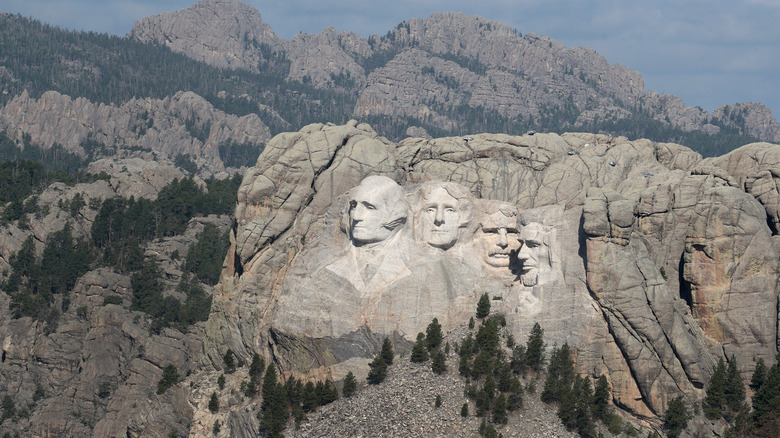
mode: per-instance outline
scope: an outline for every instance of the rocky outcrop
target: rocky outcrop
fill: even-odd
[[[199,165],[205,177],[226,171],[219,154],[219,146],[229,142],[240,144],[262,144],[270,138],[270,132],[255,113],[239,117],[217,110],[203,98],[192,92],[180,92],[163,100],[151,99],[133,99],[119,106],[92,103],[84,98],[73,98],[49,90],[38,99],[33,99],[25,92],[9,101],[0,111],[0,128],[5,129],[8,135],[23,147],[25,140],[47,149],[56,143],[68,151],[83,156],[91,152],[98,156],[111,156],[123,149],[150,150],[171,161],[180,154],[188,156]]]
[[[780,142],[780,125],[764,105],[743,103],[725,106],[711,114],[698,107],[685,106],[681,98],[645,90],[641,74],[618,64],[611,64],[594,50],[583,47],[570,48],[548,37],[530,33],[523,34],[501,23],[459,13],[435,13],[424,19],[414,18],[400,23],[381,38],[374,35],[367,39],[329,28],[318,34],[298,34],[289,41],[277,38],[253,8],[233,0],[204,0],[184,10],[148,17],[137,23],[130,36],[144,42],[154,42],[215,66],[259,71],[258,64],[267,61],[271,50],[284,55],[290,63],[288,78],[326,89],[340,89],[358,97],[352,112],[356,116],[371,115],[412,118],[444,130],[455,131],[453,115],[463,116],[463,111],[492,111],[518,123],[553,117],[575,118],[574,127],[587,127],[640,115],[671,128],[715,134],[721,130],[718,124],[736,128],[739,132],[765,141]]]
[[[681,394],[693,402],[699,399],[718,358],[761,358],[771,364],[778,349],[778,259],[773,232],[766,219],[777,205],[768,189],[750,191],[746,182],[767,171],[739,160],[757,156],[756,149],[776,145],[748,145],[723,158],[706,160],[683,146],[581,133],[514,136],[483,134],[471,138],[407,139],[395,145],[377,136],[369,126],[352,122],[344,126],[315,125],[273,138],[256,167],[248,171],[241,187],[232,244],[207,328],[206,351],[211,359],[204,370],[221,366],[221,356],[228,347],[246,359],[257,350],[291,374],[341,379],[350,370],[363,373],[385,335],[403,352],[427,325],[425,308],[414,304],[418,294],[435,294],[422,301],[435,308],[445,329],[455,329],[470,316],[482,291],[500,299],[493,306],[507,317],[507,326],[518,340],[526,337],[534,320],[542,325],[548,345],[568,343],[576,353],[577,370],[586,375],[608,375],[615,404],[653,424],[671,399]],[[367,175],[384,175],[401,184],[414,216],[414,237],[418,239],[414,201],[431,182],[446,181],[462,186],[474,199],[474,214],[497,199],[518,209],[515,250],[524,244],[526,228],[544,236],[544,269],[530,281],[523,275],[498,275],[468,261],[474,259],[464,238],[436,253],[423,244],[420,255],[400,253],[413,280],[417,271],[425,271],[425,280],[387,284],[374,289],[355,280],[337,266],[350,245],[350,227],[343,217],[358,185]],[[750,376],[755,363],[749,359],[738,361],[744,377]],[[376,292],[378,308],[360,303]],[[408,292],[404,300],[393,298],[395,286]],[[764,166],[772,167],[771,154],[765,153]],[[398,272],[385,263],[380,272]],[[354,288],[363,293],[347,300]],[[360,315],[357,323],[345,315]]]

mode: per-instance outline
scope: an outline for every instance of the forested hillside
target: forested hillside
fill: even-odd
[[[358,98],[359,84],[347,74],[332,75],[333,87],[316,86],[307,75],[297,80],[289,78],[291,61],[282,47],[272,47],[249,38],[244,42],[263,54],[255,72],[215,68],[159,45],[141,43],[132,39],[87,32],[68,31],[19,16],[5,14],[0,16],[0,86],[3,90],[0,103],[4,103],[26,89],[34,98],[51,89],[73,97],[84,97],[94,102],[118,105],[134,97],[164,98],[182,90],[192,91],[202,96],[218,109],[238,116],[256,112],[273,133],[296,130],[312,122],[344,123],[351,118],[370,123],[380,134],[394,140],[405,138],[408,127],[421,127],[434,137],[487,132],[521,134],[529,130],[556,132],[572,130],[596,132],[684,144],[706,156],[719,155],[741,145],[756,141],[733,124],[714,119],[710,122],[721,129],[717,134],[680,129],[651,116],[639,106],[634,107],[631,117],[617,120],[596,118],[574,128],[580,112],[572,103],[542,107],[538,116],[507,115],[485,106],[453,103],[441,104],[431,101],[430,108],[456,122],[446,129],[434,119],[401,114],[394,116],[375,114],[361,116],[354,113]],[[403,45],[396,41],[396,30],[382,37],[373,37],[377,48],[369,58],[356,55],[355,60],[368,72],[385,65],[399,53]],[[473,58],[446,54],[431,54],[477,74],[484,74],[488,66]],[[457,90],[459,81],[428,66],[427,74],[441,85]]]

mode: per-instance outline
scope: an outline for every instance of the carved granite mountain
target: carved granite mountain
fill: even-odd
[[[534,320],[542,324],[548,345],[568,343],[576,353],[577,370],[586,375],[608,375],[615,404],[654,424],[670,399],[682,394],[692,402],[700,400],[715,363],[722,357],[761,358],[770,364],[778,350],[778,254],[772,227],[779,203],[771,170],[777,145],[753,143],[720,158],[706,160],[683,146],[581,133],[514,136],[483,134],[471,138],[407,139],[396,145],[377,135],[368,125],[352,122],[342,126],[317,124],[272,138],[257,165],[248,171],[241,186],[232,243],[207,327],[206,352],[217,369],[227,347],[246,359],[259,350],[288,373],[340,379],[350,370],[362,376],[385,335],[392,338],[398,350],[404,352],[435,315],[447,331],[470,319],[479,296],[487,291],[517,339],[525,339]],[[461,228],[430,235],[421,230],[456,220],[468,216]],[[360,208],[368,203],[387,220],[370,219]],[[756,364],[749,358],[738,363],[745,378]],[[450,205],[450,219],[435,219],[445,204]],[[760,163],[746,164],[748,157],[765,156]],[[374,234],[366,233],[362,224],[375,223]],[[405,214],[387,208],[404,204]],[[499,261],[502,254],[511,254],[506,265]],[[496,254],[496,264],[484,258]]]
[[[234,0],[202,0],[189,8],[148,17],[136,23],[129,36],[144,42],[156,42],[195,59],[220,67],[240,68],[255,71],[275,52],[284,54],[290,63],[288,79],[298,80],[325,89],[339,88],[358,97],[352,112],[357,118],[368,115],[404,117],[420,120],[440,129],[453,130],[453,114],[464,111],[492,111],[533,129],[535,121],[566,114],[575,118],[573,127],[586,127],[598,121],[616,121],[638,115],[654,119],[663,126],[712,134],[721,131],[714,121],[765,141],[780,142],[780,125],[765,105],[744,103],[722,107],[710,114],[701,108],[687,106],[677,97],[644,90],[642,74],[617,64],[609,64],[605,58],[587,47],[569,48],[551,38],[530,33],[524,35],[501,23],[459,13],[435,13],[425,19],[414,18],[401,23],[381,38],[375,35],[367,38],[329,28],[318,34],[297,34],[291,41],[278,38],[254,8]]]

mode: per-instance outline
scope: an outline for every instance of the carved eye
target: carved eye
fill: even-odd
[[[530,248],[536,248],[540,246],[541,245],[537,242],[528,241],[524,244]]]
[[[376,210],[376,207],[373,205],[367,202],[363,202],[364,207],[370,210]]]
[[[455,209],[450,207],[445,210],[449,213],[455,213],[458,211]]]
[[[436,211],[437,210],[433,207],[428,207],[426,210],[427,213],[435,213]]]
[[[354,209],[357,205],[357,202],[353,200],[349,202],[349,208],[350,210]]]

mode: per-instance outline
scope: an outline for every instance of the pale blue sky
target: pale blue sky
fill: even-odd
[[[414,17],[425,18],[433,12],[458,11],[502,22],[525,33],[530,32],[548,36],[569,46],[588,46],[605,56],[609,62],[622,64],[640,72],[645,79],[645,89],[678,95],[689,106],[700,106],[710,111],[723,105],[744,101],[760,102],[770,107],[776,119],[780,116],[780,0],[670,0],[648,1],[624,0],[435,0],[431,1],[401,0],[378,2],[363,0],[247,0],[280,37],[289,39],[298,32],[317,33],[327,27],[354,32],[362,36],[385,33],[400,22]],[[124,35],[130,31],[135,21],[149,15],[186,8],[195,2],[185,0],[0,0],[0,11],[17,13],[66,28]]]

